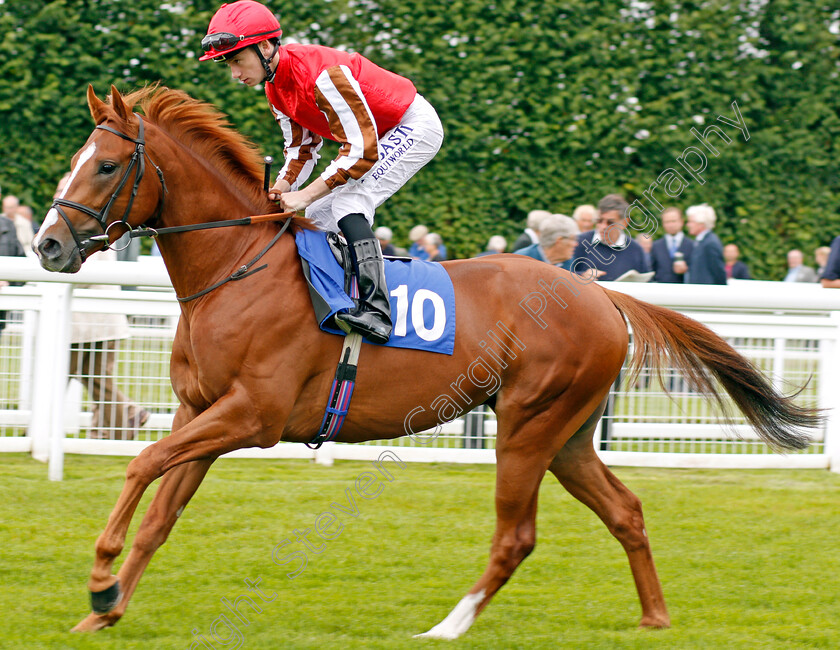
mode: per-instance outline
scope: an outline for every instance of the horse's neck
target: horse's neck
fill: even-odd
[[[219,228],[160,235],[158,244],[176,292],[179,297],[192,295],[227,277],[242,265],[250,261],[270,240],[265,226],[232,226]],[[181,188],[172,187],[167,195],[165,207],[160,220],[160,227],[191,225],[239,218],[257,213],[257,209],[231,191],[217,187],[218,180],[195,169],[188,175],[184,166],[182,178],[190,178]],[[278,242],[275,248],[289,251],[290,236],[282,237],[289,242]]]

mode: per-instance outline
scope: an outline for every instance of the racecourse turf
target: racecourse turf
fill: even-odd
[[[94,635],[68,632],[88,611],[86,584],[94,546],[122,485],[127,458],[67,456],[64,482],[47,481],[47,467],[22,454],[0,454],[0,508],[0,648],[51,648],[148,649],[188,648],[196,638],[215,648],[610,648],[838,648],[840,637],[840,475],[818,470],[754,471],[671,470],[615,468],[615,473],[642,499],[654,553],[672,620],[671,630],[638,630],[639,606],[624,552],[594,515],[568,495],[550,475],[542,484],[536,549],[465,635],[453,642],[411,638],[444,618],[483,571],[493,528],[494,466],[408,464],[391,467],[393,481],[368,485],[369,500],[358,497],[356,480],[372,469],[370,463],[340,461],[328,469],[305,461],[222,460],[216,463],[166,543],[153,558],[121,623]],[[332,541],[324,542],[309,532],[310,550],[293,536],[315,526],[319,513],[331,510],[339,517],[318,520]],[[247,626],[225,607],[247,592],[253,595],[261,613],[238,601],[250,622]],[[244,580],[259,581],[267,601],[248,591]],[[308,564],[302,568],[296,549],[307,553]],[[129,533],[129,544],[141,517],[136,516]],[[150,499],[147,495],[137,512],[144,513]],[[236,624],[236,630],[226,626],[223,615]]]

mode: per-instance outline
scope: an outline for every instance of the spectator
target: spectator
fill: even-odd
[[[441,262],[446,260],[445,256],[442,252],[443,244],[441,236],[436,233],[429,233],[422,238],[422,245],[428,257],[427,256],[428,261],[437,262]]]
[[[651,269],[651,253],[653,242],[651,236],[644,233],[641,233],[634,238],[634,240],[642,249],[644,256],[645,265],[647,269]]]
[[[788,271],[783,281],[786,282],[807,282],[811,283],[817,281],[818,276],[813,268],[803,264],[803,255],[801,251],[797,249],[793,249],[787,253],[787,257]]]
[[[24,252],[18,239],[13,221],[0,213],[0,256],[19,257],[24,256]],[[0,333],[5,328],[7,321],[7,313],[4,311],[0,311]],[[0,289],[4,287],[10,286],[10,284],[17,285],[24,284],[19,282],[11,283],[5,280],[0,280]],[[6,205],[5,197],[2,204]]]
[[[25,255],[32,257],[37,257],[31,249],[31,243],[34,236],[34,231],[31,219],[31,209],[29,209],[29,219],[20,213],[21,208],[26,207],[20,205],[19,199],[13,195],[7,195],[2,198],[2,215],[12,221],[15,225],[16,235]]]
[[[833,241],[830,247],[830,252],[823,272],[820,277],[821,285],[827,288],[840,288],[840,236],[837,236]]]
[[[528,213],[526,223],[526,227],[522,234],[513,242],[512,251],[515,252],[538,242],[539,226],[541,220],[552,213],[545,210],[533,210]]]
[[[18,198],[15,195],[8,195],[2,197],[2,215],[11,220],[14,221],[17,210],[20,205]]]
[[[32,250],[31,243],[34,237],[35,229],[33,223],[33,212],[31,207],[24,205],[20,205],[17,210],[14,220],[17,235],[26,256],[37,259],[37,254]]]
[[[393,233],[391,229],[384,226],[376,227],[374,234],[380,244],[383,255],[394,256],[397,254],[395,248],[390,243],[393,237]]]
[[[572,217],[576,222],[581,233],[587,232],[594,229],[595,227],[597,216],[597,210],[594,205],[585,204],[577,207],[574,211]]]
[[[735,244],[727,244],[723,249],[723,253],[725,264],[726,277],[735,279],[750,280],[752,279],[747,266],[744,262],[739,261],[739,247]]]
[[[413,258],[424,260],[429,258],[422,246],[422,240],[429,232],[428,228],[424,225],[415,225],[409,232],[409,238],[412,243],[409,248],[409,255]]]
[[[422,240],[429,232],[428,228],[424,225],[417,225],[412,228],[409,233],[409,238],[412,242],[408,252],[411,257],[422,260],[427,260],[428,256],[422,244]],[[443,259],[447,259],[447,250],[445,245],[441,244],[439,250],[440,254],[442,255]]]
[[[554,214],[542,219],[540,223],[539,242],[513,252],[523,255],[570,270],[572,257],[577,245],[577,238],[580,232],[576,222],[570,217],[560,214]]]
[[[683,283],[688,260],[694,247],[694,241],[684,235],[683,230],[684,223],[682,211],[676,207],[667,207],[661,214],[662,225],[666,234],[653,243],[651,253],[651,270],[655,273],[653,281],[663,283]]]
[[[714,284],[725,285],[727,278],[721,242],[713,230],[716,223],[716,215],[714,209],[706,203],[689,207],[686,212],[688,223],[688,233],[695,238],[695,245],[688,262],[685,282],[695,284]]]
[[[632,269],[642,274],[647,271],[642,248],[626,234],[627,220],[626,211],[629,207],[625,199],[619,194],[609,194],[598,203],[598,217],[595,230],[581,234],[578,239],[578,244],[574,254],[575,270],[585,275],[589,272],[583,269],[584,264],[577,264],[578,260],[587,259],[590,267],[594,266],[597,279],[608,281],[614,280]]]
[[[817,247],[814,253],[815,260],[817,264],[817,283],[824,272],[831,250],[831,248],[827,246]]]
[[[489,255],[505,253],[507,245],[506,239],[502,236],[498,235],[494,235],[489,239],[486,250],[478,254],[477,257],[480,257]]]
[[[129,338],[130,334],[127,317],[122,314],[102,314],[74,312],[71,333],[70,360],[70,376],[79,380],[85,387],[92,402],[93,423],[89,434],[89,438],[133,439],[138,429],[146,423],[150,416],[149,412],[136,404],[118,390],[113,375],[118,349],[118,341]],[[116,251],[110,250],[93,253],[85,262],[90,265],[98,262],[117,259]],[[70,175],[66,174],[59,182],[54,198],[60,196]],[[111,285],[87,286],[86,288],[117,289]]]

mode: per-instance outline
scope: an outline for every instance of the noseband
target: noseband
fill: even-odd
[[[166,191],[164,176],[160,168],[152,161],[145,148],[143,117],[136,113],[139,121],[138,135],[136,139],[105,125],[97,125],[96,129],[106,130],[136,145],[128,165],[114,192],[103,208],[98,211],[76,202],[60,198],[54,199],[51,207],[56,209],[69,228],[83,261],[95,246],[104,243],[104,250],[108,249],[110,244],[109,229],[116,224],[126,225],[140,184],[145,171],[145,159],[147,158],[156,171],[161,184],[161,197],[155,217],[161,214]],[[80,211],[97,221],[104,234],[82,239],[61,207],[67,207]],[[107,220],[109,212],[128,181],[133,170],[134,172],[134,181],[127,207],[120,221],[108,225]]]

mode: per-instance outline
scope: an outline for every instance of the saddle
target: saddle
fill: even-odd
[[[390,292],[392,318],[396,326],[385,346],[424,350],[451,355],[454,349],[455,319],[454,289],[449,275],[440,264],[420,261],[408,257],[384,256],[386,281]],[[334,320],[335,313],[355,307],[358,296],[357,280],[352,271],[349,248],[339,234],[305,230],[294,235],[317,323],[323,331],[344,336]]]

